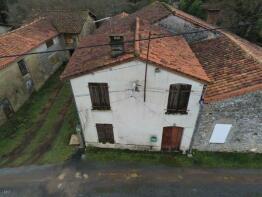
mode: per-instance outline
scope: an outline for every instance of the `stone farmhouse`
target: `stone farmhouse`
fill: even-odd
[[[92,25],[86,25],[85,21],[81,20],[73,20],[67,15],[62,22],[64,23],[57,25],[61,18],[55,20],[51,17],[40,17],[28,23],[13,31],[0,35],[0,117],[0,125],[23,105],[33,92],[39,90],[45,82],[60,66],[68,61],[70,54],[68,51],[60,51],[53,53],[45,53],[29,55],[22,55],[26,53],[45,52],[55,50],[68,48],[68,33],[73,34],[77,36],[83,32],[88,33],[92,30]],[[70,29],[73,22],[75,29],[71,31]],[[89,20],[87,24],[91,24]]]
[[[261,142],[262,138],[262,60],[262,48],[224,30],[214,30],[215,26],[160,2],[156,2],[132,14],[121,13],[102,25],[96,30],[94,35],[87,36],[80,42],[80,46],[99,44],[107,46],[77,49],[60,78],[70,80],[79,117],[81,122],[85,145],[109,148],[122,148],[144,150],[180,150],[184,152],[194,149],[209,151],[247,151],[262,152]],[[166,35],[166,37],[154,39],[154,36]]]

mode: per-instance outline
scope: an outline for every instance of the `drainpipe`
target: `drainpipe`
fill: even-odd
[[[199,100],[200,108],[200,109],[198,113],[197,120],[195,125],[195,129],[194,129],[192,137],[189,148],[189,152],[187,153],[192,154],[193,145],[193,141],[197,131],[199,127],[200,121],[201,112],[203,111],[204,102],[204,98],[203,100],[207,87],[206,84],[203,88],[203,89],[200,101]]]
[[[76,129],[78,134],[79,134],[80,138],[80,149],[84,149],[86,148],[85,141],[84,137],[83,130],[81,123],[81,120],[79,116],[78,109],[77,112],[78,121],[80,125],[80,128],[78,125]],[[71,82],[69,81],[71,89],[72,94],[73,92],[73,90]],[[74,105],[77,110],[76,100],[75,102],[75,96],[74,99]]]

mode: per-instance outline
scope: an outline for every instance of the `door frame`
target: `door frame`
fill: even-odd
[[[162,135],[161,150],[162,151],[180,151],[180,148],[184,132],[184,128],[183,127],[171,126],[166,126],[168,127],[163,127]],[[164,141],[165,130],[166,132],[169,131],[165,129],[171,129],[171,136],[174,137],[174,134],[178,135],[180,132],[179,142],[177,143],[176,144],[174,139],[173,138],[173,142],[171,138],[171,143],[169,148],[165,147],[166,145],[165,146],[163,139]],[[175,148],[176,145],[177,148]],[[172,147],[173,145],[174,147]]]

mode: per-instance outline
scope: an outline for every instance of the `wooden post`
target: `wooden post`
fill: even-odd
[[[146,93],[147,79],[147,74],[148,66],[149,52],[150,48],[151,36],[151,32],[149,32],[148,43],[147,56],[146,63],[145,72],[144,87],[144,102],[146,102]]]

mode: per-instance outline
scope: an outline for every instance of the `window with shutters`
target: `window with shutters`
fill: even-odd
[[[22,60],[17,63],[21,72],[21,73],[23,76],[27,74],[28,72],[27,66],[24,60]]]
[[[171,85],[170,85],[168,101],[167,112],[165,113],[170,114],[179,113],[186,114],[191,90],[191,85],[183,84],[173,84]]]
[[[99,144],[100,143],[109,143],[113,144],[114,142],[113,125],[111,124],[96,124],[97,131],[98,137]]]
[[[93,110],[110,110],[110,104],[108,88],[108,84],[106,83],[89,83],[89,88],[92,105]]]

